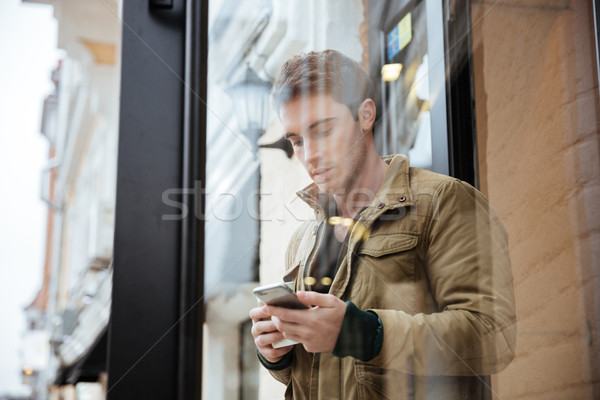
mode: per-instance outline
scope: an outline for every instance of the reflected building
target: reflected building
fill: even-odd
[[[266,113],[256,97],[245,100],[246,113],[235,108],[230,89],[248,78],[270,85],[287,58],[303,51],[337,49],[363,65],[373,81],[378,115],[374,138],[380,154],[407,153],[413,165],[456,176],[479,187],[490,199],[509,231],[519,322],[518,347],[514,362],[490,384],[501,397],[535,399],[552,389],[557,398],[595,398],[600,370],[598,344],[598,215],[595,200],[598,186],[598,77],[593,44],[597,37],[588,2],[549,0],[518,2],[371,0],[211,0],[208,4],[208,48],[205,103],[206,123],[195,133],[206,138],[206,181],[192,188],[167,180],[168,171],[185,168],[168,155],[180,151],[181,131],[161,132],[148,127],[137,136],[122,130],[120,135],[147,139],[147,143],[121,141],[119,166],[134,159],[148,162],[153,168],[122,177],[121,197],[131,208],[126,211],[148,230],[136,237],[115,230],[117,185],[117,147],[119,127],[139,109],[119,101],[120,96],[162,99],[170,86],[184,92],[183,74],[149,43],[157,27],[149,23],[144,30],[121,24],[122,8],[130,7],[132,21],[144,12],[152,22],[182,30],[170,17],[169,1],[124,4],[119,0],[34,0],[54,7],[64,56],[51,77],[57,89],[45,99],[42,131],[51,145],[42,194],[48,205],[48,234],[44,284],[26,311],[29,326],[25,347],[42,349],[25,359],[23,373],[39,398],[127,398],[128,391],[162,390],[174,398],[180,389],[173,383],[182,366],[176,363],[180,337],[172,338],[185,314],[168,296],[178,289],[180,247],[159,247],[180,235],[180,197],[161,197],[165,190],[196,196],[195,218],[202,219],[205,239],[197,270],[202,272],[204,294],[194,305],[204,309],[203,337],[191,338],[201,344],[203,398],[211,400],[282,398],[285,388],[258,365],[247,313],[256,304],[252,287],[281,281],[286,246],[294,230],[313,213],[294,193],[311,181],[295,157],[289,157],[280,141],[284,133],[275,112]],[[123,357],[122,370],[136,369],[128,378],[110,377],[124,392],[111,391],[107,383],[107,353],[129,351],[127,345],[110,349],[107,331],[114,307],[134,321],[169,321],[150,326],[158,341],[146,337],[148,326],[138,323],[131,332],[112,331],[110,336],[128,344],[150,340],[140,353],[149,352],[149,368]],[[142,77],[153,62],[170,78],[144,85],[132,79],[121,83],[121,37],[127,35],[144,53],[134,72]],[[112,246],[115,233],[122,249],[145,252],[157,247],[168,262],[119,265]],[[118,268],[145,272],[122,276],[121,288],[140,290],[115,306],[112,295]],[[145,111],[144,118],[178,119],[184,111],[164,105]],[[138,371],[157,370],[156,379],[133,375]],[[251,128],[243,121],[260,114],[259,123]],[[136,203],[132,200],[154,187],[161,187]],[[166,47],[180,49],[185,44],[168,42]],[[174,8],[183,16],[183,6],[175,0]],[[568,359],[569,370],[556,368]]]
[[[55,88],[44,100],[41,132],[50,144],[47,167],[42,173],[43,186],[41,196],[48,206],[46,250],[43,285],[37,296],[26,309],[28,329],[24,337],[23,377],[32,387],[35,399],[104,398],[106,375],[106,332],[110,315],[113,235],[116,184],[119,81],[120,25],[116,16],[121,5],[116,1],[34,1],[30,2],[52,5],[58,25],[58,41],[56,46],[64,51],[51,77]],[[34,355],[27,355],[40,341]],[[41,358],[34,366],[30,360]]]

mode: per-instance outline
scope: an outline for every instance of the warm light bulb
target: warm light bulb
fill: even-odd
[[[400,63],[396,63],[392,64],[384,64],[381,70],[382,79],[387,82],[394,81],[398,79],[400,75],[403,65]]]

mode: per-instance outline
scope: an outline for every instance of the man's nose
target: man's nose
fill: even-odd
[[[315,140],[306,140],[304,147],[304,160],[307,164],[311,164],[318,160],[321,156],[323,150],[319,142]]]

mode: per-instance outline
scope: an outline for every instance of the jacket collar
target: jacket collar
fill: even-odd
[[[384,177],[384,181],[372,201],[363,214],[366,217],[376,214],[380,214],[388,210],[400,207],[410,206],[414,204],[413,194],[410,188],[409,173],[409,162],[408,157],[401,155],[390,155],[382,158],[389,166]],[[312,183],[303,189],[297,192],[297,195],[314,210],[319,220],[326,218],[325,205],[329,201],[333,201],[332,196],[320,193],[316,183]]]

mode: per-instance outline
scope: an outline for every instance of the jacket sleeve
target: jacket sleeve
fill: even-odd
[[[374,310],[381,318],[384,329],[384,341],[379,355],[369,362],[384,368],[396,369],[408,373],[423,375],[485,375],[497,373],[504,369],[513,359],[516,342],[516,322],[512,275],[508,251],[507,235],[502,225],[482,194],[466,183],[452,179],[441,184],[434,193],[429,212],[430,219],[421,239],[426,240],[424,266],[432,294],[440,312],[430,314],[410,314],[395,310]]]
[[[286,251],[285,264],[286,271],[284,276],[284,280],[295,278],[294,274],[294,270],[297,266],[295,262],[299,245],[306,230],[307,230],[308,224],[304,222],[295,232],[290,240]],[[278,370],[267,368],[270,374],[278,381],[286,385],[290,384],[291,378],[291,366]],[[290,352],[294,353],[295,349]]]

